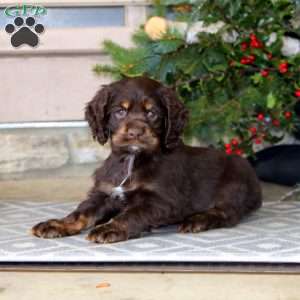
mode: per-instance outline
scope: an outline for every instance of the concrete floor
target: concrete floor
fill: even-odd
[[[195,299],[200,300],[204,299],[221,300],[300,300],[300,275],[274,274],[248,274],[192,273],[143,273],[73,272],[26,272],[0,271],[0,300],[44,300],[52,299],[67,300],[88,299],[131,300]],[[80,201],[85,198],[86,194],[92,183],[90,175],[86,173],[82,176],[47,177],[41,178],[37,177],[19,180],[8,180],[0,181],[0,201],[20,199],[39,201]],[[284,187],[263,183],[264,201],[277,200],[292,189]],[[108,282],[111,286],[102,288],[95,288],[100,282]]]
[[[57,300],[72,300],[87,299],[116,300],[162,300],[166,299],[179,300],[188,299],[209,300],[300,300],[300,275],[226,274],[208,274],[192,273],[188,274],[176,273],[103,273],[99,272],[95,273],[59,273],[53,272],[49,273],[37,272],[30,273],[26,272],[8,272],[4,273],[0,273],[0,299],[7,300]],[[110,287],[96,288],[97,285],[104,282],[110,284]]]

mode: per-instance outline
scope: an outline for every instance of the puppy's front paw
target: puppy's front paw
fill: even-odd
[[[100,225],[95,228],[88,234],[87,239],[88,240],[92,242],[99,243],[113,243],[121,241],[124,241],[128,239],[128,235],[126,231],[116,226],[111,223],[108,224]]]
[[[63,222],[59,220],[55,219],[52,219],[45,222],[42,222],[37,224],[33,227],[31,231],[33,235],[34,235],[41,238],[57,238],[62,237],[68,235]]]
[[[196,233],[208,230],[209,226],[208,221],[205,215],[198,215],[195,217],[193,217],[184,221],[182,222],[184,223],[179,224],[178,228],[178,232],[181,233]]]

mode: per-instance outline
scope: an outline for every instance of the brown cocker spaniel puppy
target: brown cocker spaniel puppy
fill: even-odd
[[[81,203],[76,210],[64,218],[51,220],[34,225],[32,231],[35,236],[46,238],[54,238],[79,234],[82,230],[89,229],[88,240],[99,243],[112,243],[138,237],[143,232],[159,226],[170,224],[178,224],[178,231],[183,233],[198,232],[215,228],[235,226],[246,215],[261,206],[261,188],[255,173],[245,158],[233,155],[227,155],[221,151],[209,148],[185,146],[180,138],[188,117],[188,112],[171,89],[162,86],[159,82],[143,77],[124,79],[106,86],[98,92],[86,108],[86,118],[91,128],[93,136],[101,145],[110,139],[112,152],[105,162],[94,174],[95,182],[86,200]]]

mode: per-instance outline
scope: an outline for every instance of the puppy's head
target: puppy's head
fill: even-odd
[[[103,144],[110,138],[113,150],[129,152],[146,152],[150,153],[165,148],[171,149],[177,146],[187,120],[187,111],[171,89],[164,87],[158,82],[145,77],[139,77],[124,79],[103,87],[87,105],[85,113],[86,118],[92,131],[93,137]]]

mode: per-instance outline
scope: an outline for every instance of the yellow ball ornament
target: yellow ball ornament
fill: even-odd
[[[157,40],[161,38],[167,31],[167,26],[168,28],[167,21],[165,18],[154,16],[149,19],[144,26],[144,29],[148,36],[153,40]]]

